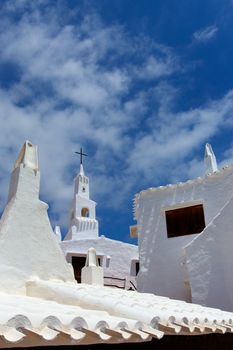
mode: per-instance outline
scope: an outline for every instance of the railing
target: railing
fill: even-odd
[[[129,283],[125,283],[127,282],[127,279],[126,278],[122,278],[110,276],[104,276],[104,285],[107,286],[115,287],[117,288],[124,289],[128,288],[134,290],[135,290],[136,292],[137,288],[134,283],[130,280],[129,279]],[[109,281],[106,281],[107,280]],[[130,285],[130,288],[129,287]]]
[[[133,290],[137,291],[137,288],[131,280],[130,279],[130,284],[133,288]]]

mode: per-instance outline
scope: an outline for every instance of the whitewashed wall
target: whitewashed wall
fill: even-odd
[[[233,311],[233,226],[233,199],[231,199],[220,212],[206,228],[201,235],[197,236],[195,240],[190,243],[185,249],[187,270],[189,278],[192,294],[192,302],[204,305],[224,309],[229,311]]]
[[[143,292],[150,292],[165,296],[191,301],[190,290],[184,283],[185,279],[184,254],[183,248],[198,235],[191,235],[172,238],[167,238],[167,234],[165,216],[165,209],[174,208],[203,203],[205,215],[205,221],[207,225],[220,211],[233,194],[233,167],[230,167],[209,176],[173,186],[171,185],[155,189],[151,189],[141,192],[138,199],[137,218],[139,230],[139,246],[140,270],[137,282],[139,290]],[[224,220],[221,232],[224,234]]]
[[[60,245],[64,253],[67,257],[67,261],[71,263],[71,255],[86,255],[88,250],[88,249],[92,247],[96,249],[97,256],[99,256],[104,259],[103,264],[104,271],[105,275],[112,276],[129,279],[130,278],[131,262],[132,259],[138,260],[138,247],[134,245],[115,240],[112,240],[101,235],[98,239],[90,239],[68,240],[60,242]],[[107,257],[110,257],[110,264],[106,266],[107,261]]]
[[[54,279],[64,281],[75,282],[73,274],[72,267],[66,262],[52,229],[47,213],[48,205],[39,200],[40,180],[40,173],[37,168],[38,166],[36,146],[27,141],[24,145],[12,173],[9,191],[8,202],[0,221],[0,290],[9,293],[26,294],[26,282],[35,277],[45,280]]]

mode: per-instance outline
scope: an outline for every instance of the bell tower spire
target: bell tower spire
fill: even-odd
[[[80,152],[74,152],[80,155],[80,169],[77,175],[74,180],[74,195],[71,207],[70,214],[69,232],[65,238],[67,240],[72,240],[92,238],[98,238],[98,222],[96,219],[96,203],[90,199],[89,182],[89,178],[85,174],[83,164],[83,156],[86,156],[81,147]]]
[[[89,199],[89,180],[87,176],[85,176],[83,164],[83,156],[87,156],[87,154],[83,153],[82,148],[80,148],[80,152],[75,152],[75,153],[80,155],[80,169],[79,173],[75,179],[75,193],[79,195],[84,198]]]

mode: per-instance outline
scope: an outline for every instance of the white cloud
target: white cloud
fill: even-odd
[[[224,151],[223,158],[219,164],[219,166],[220,168],[230,164],[233,164],[233,144],[231,143],[228,148]]]
[[[209,102],[206,106],[202,106],[198,108],[184,112],[172,113],[169,107],[160,108],[159,112],[151,120],[151,131],[138,139],[135,140],[135,145],[131,153],[128,161],[131,172],[139,172],[149,180],[155,177],[155,173],[158,178],[162,175],[166,177],[172,177],[179,173],[179,168],[182,164],[187,156],[213,136],[218,133],[220,129],[226,127],[232,119],[233,111],[233,91],[231,91],[221,99]],[[180,178],[186,176],[194,175],[200,172],[200,163],[192,164],[187,162],[186,167],[186,171],[183,170],[179,175]],[[163,106],[163,101],[160,102]]]
[[[41,197],[52,204],[52,212],[61,224],[66,225],[68,211],[73,189],[72,177],[76,174],[71,172],[78,160],[73,153],[81,146],[90,153],[85,166],[92,180],[92,193],[94,198],[102,206],[120,207],[124,200],[128,200],[135,188],[139,189],[151,182],[155,185],[161,174],[169,173],[170,178],[175,179],[181,168],[184,175],[195,172],[199,164],[189,163],[184,167],[184,159],[203,142],[220,130],[233,113],[233,93],[231,92],[221,99],[195,109],[181,112],[173,112],[173,103],[180,91],[164,80],[175,72],[182,72],[178,57],[168,48],[155,43],[149,47],[138,47],[135,39],[127,35],[121,26],[105,27],[97,16],[85,16],[78,24],[62,23],[59,12],[49,7],[42,14],[37,6],[21,0],[21,7],[29,6],[16,24],[9,14],[14,10],[14,2],[10,2],[0,18],[0,44],[3,49],[0,56],[0,65],[8,62],[16,66],[19,73],[18,80],[7,89],[0,87],[1,108],[0,113],[0,185],[1,191],[0,204],[3,209],[12,165],[24,140],[29,139],[39,145],[39,157],[42,176]],[[149,87],[143,86],[143,81],[150,82]]]
[[[150,55],[146,58],[145,62],[141,67],[137,67],[137,73],[139,78],[147,80],[156,79],[170,75],[178,70],[181,70],[181,67],[179,66],[179,62],[177,58],[171,50],[165,47],[160,45],[159,47],[161,51],[160,52],[160,53],[157,58],[156,55]]]
[[[203,28],[195,32],[194,31],[193,38],[196,43],[205,43],[211,40],[216,36],[218,31],[218,27],[214,25],[213,25],[205,28]]]

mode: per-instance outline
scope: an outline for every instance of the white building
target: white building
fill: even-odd
[[[104,281],[105,285],[109,285],[127,289],[136,289],[136,276],[139,268],[138,257],[138,247],[134,245],[115,240],[110,239],[102,235],[99,237],[99,226],[96,217],[96,203],[90,199],[89,183],[89,179],[84,172],[83,164],[81,162],[79,174],[74,178],[74,195],[71,206],[69,228],[68,232],[64,240],[60,244],[68,262],[72,264],[74,269],[76,279],[79,283],[81,280],[81,270],[85,263],[87,250],[91,247],[96,248],[99,264],[104,268]],[[55,233],[60,237],[60,232],[57,226]]]
[[[89,252],[89,256],[83,274],[87,282],[79,284],[74,279],[72,266],[66,262],[52,229],[47,214],[48,205],[39,199],[39,170],[37,156],[37,148],[30,142],[26,142],[17,160],[13,171],[9,191],[9,198],[0,223],[0,282],[0,348],[32,348],[44,346],[46,350],[51,346],[53,350],[60,349],[62,345],[69,347],[81,345],[88,345],[88,349],[97,349],[92,344],[106,344],[106,349],[118,349],[122,349],[123,343],[127,349],[153,349],[160,344],[155,343],[164,336],[174,345],[176,341],[170,334],[178,335],[178,343],[184,343],[185,347],[178,347],[186,350],[186,336],[195,335],[192,349],[196,349],[195,340],[201,338],[201,344],[215,345],[227,341],[229,350],[232,343],[232,337],[225,337],[221,335],[220,343],[215,336],[210,339],[211,333],[233,333],[233,314],[221,311],[153,295],[105,287],[100,283],[103,276],[102,268],[97,267],[95,254],[93,248]],[[99,275],[96,280],[96,271]]]
[[[64,281],[74,281],[72,267],[67,264],[53,233],[47,213],[48,205],[39,199],[40,175],[37,153],[37,147],[30,142],[26,141],[13,168],[10,184],[7,205],[0,220],[0,270],[1,290],[25,294],[25,284],[27,280],[34,276],[47,280],[53,277],[54,279]],[[38,243],[38,237],[40,237],[40,241]]]
[[[226,167],[218,171],[216,160],[211,146],[207,144],[205,154],[206,175],[186,182],[146,189],[135,196],[135,217],[137,221],[140,264],[140,269],[137,282],[139,291],[149,292],[213,307],[218,307],[228,310],[233,310],[233,256],[232,252],[233,242],[233,166]]]

